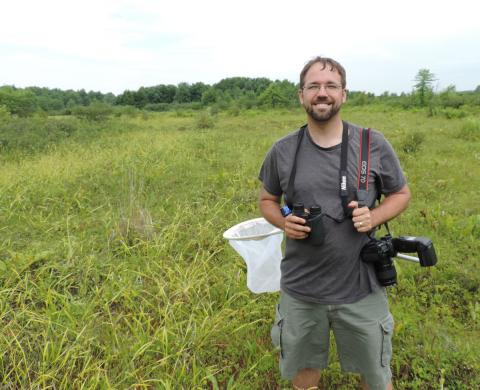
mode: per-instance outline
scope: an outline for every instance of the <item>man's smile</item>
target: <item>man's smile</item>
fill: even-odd
[[[321,102],[317,103],[314,103],[314,107],[319,108],[329,108],[331,105],[331,103]]]

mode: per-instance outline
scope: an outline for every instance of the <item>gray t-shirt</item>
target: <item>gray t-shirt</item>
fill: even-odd
[[[287,237],[285,255],[281,263],[281,289],[297,299],[325,304],[353,303],[361,299],[379,287],[372,265],[362,262],[359,255],[362,248],[368,240],[367,235],[356,231],[350,218],[345,218],[339,194],[339,177],[341,144],[328,148],[323,148],[314,143],[307,129],[297,156],[297,166],[294,189],[294,198],[290,203],[303,203],[305,207],[320,206],[329,217],[323,218],[325,229],[325,243],[320,246],[314,246],[306,240],[295,240]],[[406,182],[397,157],[392,147],[380,132],[372,130],[370,140],[370,168],[367,205],[373,205],[377,196],[375,178],[380,177],[382,184],[382,193],[386,195],[396,192],[404,186]],[[274,143],[267,155],[260,170],[259,178],[268,192],[274,195],[281,196],[286,193],[297,144],[299,129]],[[360,156],[360,127],[349,123],[349,142],[347,172],[348,189],[353,201],[357,189],[358,167]]]

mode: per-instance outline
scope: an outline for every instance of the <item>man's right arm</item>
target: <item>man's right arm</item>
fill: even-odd
[[[304,225],[306,221],[304,219],[294,216],[291,214],[284,218],[280,210],[280,205],[281,197],[271,194],[262,187],[259,200],[259,208],[264,218],[273,225],[285,231],[286,235],[290,238],[295,239],[305,239],[310,231],[310,228]]]

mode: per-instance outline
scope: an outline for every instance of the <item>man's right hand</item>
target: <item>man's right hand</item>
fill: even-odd
[[[302,218],[289,214],[285,219],[284,229],[286,236],[292,239],[303,239],[307,238],[310,231],[310,227],[305,226],[306,220]]]
[[[281,197],[270,193],[264,188],[261,189],[259,200],[259,205],[261,213],[266,220],[275,226],[285,231],[287,237],[294,239],[306,239],[310,230],[309,226],[305,226],[306,220],[291,214],[284,218],[280,211],[280,205]]]

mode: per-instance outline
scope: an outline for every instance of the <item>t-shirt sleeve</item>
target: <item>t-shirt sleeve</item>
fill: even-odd
[[[281,188],[279,176],[277,168],[277,154],[276,149],[274,144],[267,154],[264,160],[259,173],[259,179],[263,184],[264,188],[272,195],[281,196],[283,192]]]
[[[398,158],[391,144],[382,136],[382,143],[380,159],[380,175],[382,183],[382,193],[386,195],[397,192],[407,183]]]

